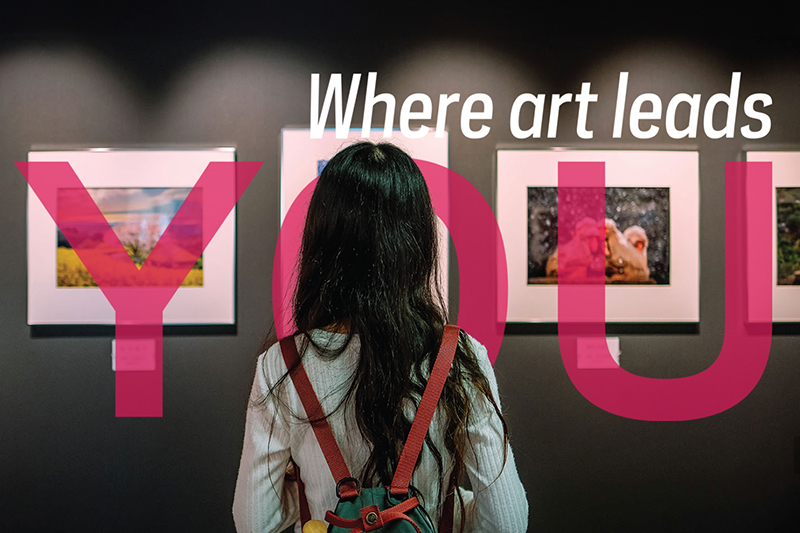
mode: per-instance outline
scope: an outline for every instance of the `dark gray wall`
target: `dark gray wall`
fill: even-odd
[[[665,40],[608,36],[603,47],[504,35],[497,16],[486,22],[491,39],[438,38],[392,39],[391,44],[370,46],[356,36],[272,40],[254,39],[48,38],[7,39],[0,53],[0,326],[0,529],[7,531],[232,531],[231,506],[243,433],[245,405],[259,348],[271,321],[271,264],[278,231],[279,189],[279,133],[282,126],[308,124],[311,73],[379,71],[378,88],[402,98],[411,93],[489,93],[496,107],[490,136],[472,141],[460,135],[457,113],[451,113],[450,165],[493,201],[493,154],[498,144],[546,147],[553,141],[515,142],[506,125],[513,97],[523,92],[577,92],[586,80],[601,97],[589,116],[594,142],[576,139],[574,107],[565,107],[556,144],[600,148],[696,147],[700,152],[701,234],[701,324],[697,334],[622,335],[623,367],[649,377],[680,377],[700,372],[713,362],[723,342],[723,183],[725,161],[737,160],[745,146],[741,139],[673,142],[662,131],[653,141],[609,137],[618,71],[630,71],[629,101],[642,92],[656,92],[665,102],[677,92],[711,94],[728,90],[732,70],[742,70],[742,94],[765,91],[773,96],[772,132],[759,146],[800,146],[800,109],[795,98],[800,82],[800,59],[773,44],[721,48],[706,40],[677,35]],[[266,162],[238,205],[238,329],[235,335],[167,336],[164,342],[164,417],[160,419],[115,419],[114,380],[109,363],[110,336],[36,337],[26,323],[26,278],[25,181],[14,166],[35,143],[92,146],[167,145],[176,144],[236,144],[239,160]],[[741,404],[716,416],[691,422],[661,423],[622,419],[594,407],[575,390],[563,369],[555,335],[509,335],[505,339],[496,368],[520,474],[530,497],[531,531],[776,531],[796,517],[800,495],[795,453],[800,426],[800,364],[797,335],[775,336],[768,367],[757,387]]]

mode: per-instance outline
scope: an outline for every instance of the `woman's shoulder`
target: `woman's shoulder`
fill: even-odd
[[[315,329],[305,333],[298,333],[294,335],[294,341],[303,365],[313,382],[315,374],[322,371],[335,371],[341,366],[349,369],[357,359],[359,343],[358,335],[349,336],[345,334],[329,332],[319,329]],[[288,370],[281,347],[280,342],[276,342],[258,357],[257,367],[264,374],[267,384],[276,382],[286,375]],[[341,353],[337,358],[325,357],[329,353]]]
[[[485,373],[493,375],[492,363],[489,358],[487,348],[482,343],[465,331],[462,330],[463,336],[470,345],[472,353],[474,354],[481,369]]]
[[[461,329],[462,338],[466,338],[467,342],[469,342],[474,352],[477,356],[480,353],[484,355],[488,359],[488,353],[486,347],[478,340],[467,332]]]
[[[487,348],[479,341],[464,331],[464,336],[467,342],[471,345],[472,351],[477,361],[478,368],[485,379],[487,384],[498,407],[500,406],[499,392],[496,377],[492,363],[489,357]],[[473,398],[478,397],[483,397],[487,401],[483,402],[487,407],[490,407],[488,400],[483,394],[477,394],[477,390],[474,390]],[[469,389],[473,389],[476,384],[468,381],[466,384]],[[486,412],[493,412],[493,407]]]
[[[358,360],[360,342],[357,334],[351,337],[345,334],[328,332],[323,330],[315,329],[307,333],[299,333],[294,336],[295,343],[303,365],[310,376],[319,372],[328,372],[351,371]],[[279,342],[276,342],[258,357],[257,367],[264,378],[264,386],[268,388],[286,375],[288,371]],[[481,342],[462,329],[461,342],[469,343],[470,351],[475,357],[481,371],[490,381],[494,381],[494,373],[487,349]],[[340,356],[333,358],[324,356],[326,352],[340,352]]]

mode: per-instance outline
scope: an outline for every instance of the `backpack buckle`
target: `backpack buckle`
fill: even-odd
[[[377,505],[374,505],[361,509],[360,513],[364,528],[364,531],[371,531],[383,527],[384,522],[381,511]]]
[[[353,483],[355,487],[355,493],[354,495],[350,489],[345,488],[345,498],[351,498],[356,496],[360,493],[361,489],[361,485],[359,481],[352,477],[346,477],[338,481],[336,485],[336,493],[337,499],[342,499],[341,490],[341,485],[348,483]]]

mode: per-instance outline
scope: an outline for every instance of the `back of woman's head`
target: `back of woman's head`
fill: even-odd
[[[331,159],[322,172],[310,203],[303,238],[294,313],[297,327],[301,331],[338,324],[347,324],[362,334],[382,324],[391,328],[408,327],[407,320],[444,321],[439,286],[431,282],[438,279],[438,243],[436,221],[426,183],[418,167],[406,153],[393,145],[362,142],[344,148]]]
[[[352,400],[358,428],[372,451],[360,478],[365,486],[390,483],[412,422],[404,408],[408,401],[418,405],[437,355],[446,321],[446,312],[438,285],[438,234],[436,220],[425,180],[415,162],[405,153],[394,145],[362,142],[344,148],[331,159],[322,172],[309,205],[300,254],[293,313],[298,332],[324,357],[339,357],[354,336],[358,335],[360,353],[354,376],[340,405]],[[443,429],[444,451],[437,448],[429,437],[425,444],[438,465],[440,486],[446,486],[443,457],[448,456],[455,480],[464,473],[473,403],[489,401],[500,415],[486,377],[482,372],[471,344],[463,333],[439,404],[447,422]],[[335,351],[316,344],[309,331],[320,327],[346,332],[350,338]]]

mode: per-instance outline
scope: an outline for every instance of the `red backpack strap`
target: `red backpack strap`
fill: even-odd
[[[391,495],[400,496],[407,494],[413,472],[446,380],[450,370],[458,342],[460,329],[456,326],[446,325],[444,331],[440,349],[418,408],[391,484]]]
[[[438,533],[452,533],[454,526],[454,505],[455,491],[458,490],[458,485],[455,472],[451,477],[447,491],[447,494],[440,517]]]
[[[301,475],[300,467],[296,464],[292,458],[290,458],[293,470],[293,474],[291,476],[287,471],[286,478],[289,481],[296,481],[297,483],[299,500],[298,500],[301,524],[303,525],[311,519],[310,510],[305,491],[305,486],[302,480]]]
[[[352,478],[321,406],[299,357],[294,338],[290,336],[280,340],[280,347],[286,365],[313,429],[326,461],[337,484],[337,496],[345,499],[357,496],[359,492],[358,481]]]

